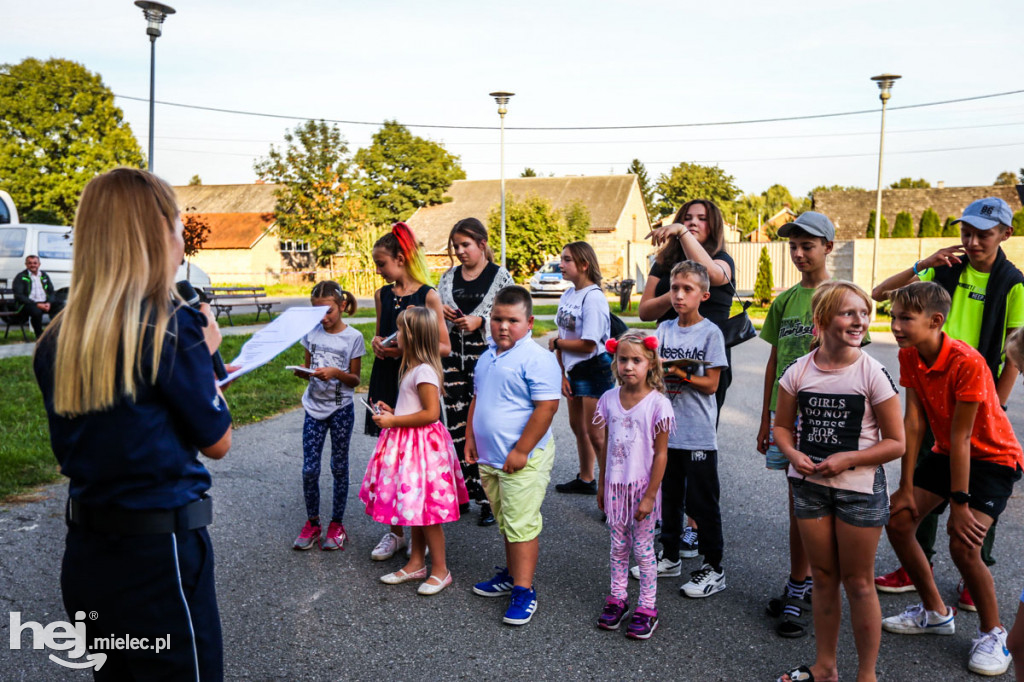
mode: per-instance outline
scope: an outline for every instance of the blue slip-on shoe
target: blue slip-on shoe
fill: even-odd
[[[479,596],[488,597],[502,597],[507,595],[512,591],[513,585],[513,579],[508,573],[507,568],[495,566],[497,572],[495,576],[490,579],[475,584],[472,591]]]
[[[517,626],[527,624],[532,618],[537,608],[536,590],[525,588],[518,586],[513,586],[511,593],[509,606],[503,618],[504,623]]]

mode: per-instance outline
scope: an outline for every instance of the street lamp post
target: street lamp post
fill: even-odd
[[[147,23],[146,33],[150,37],[151,47],[150,82],[149,117],[149,133],[147,167],[150,172],[153,168],[154,140],[154,113],[155,91],[155,41],[162,33],[161,26],[167,16],[176,12],[174,8],[167,5],[146,0],[137,0],[133,3],[143,10]]]
[[[873,253],[871,282],[872,290],[877,285],[878,257],[880,246],[880,234],[882,223],[882,181],[885,120],[886,105],[891,96],[891,89],[894,84],[902,76],[891,74],[883,74],[870,78],[877,83],[880,90],[879,98],[882,104],[881,113],[881,123],[879,149],[875,220],[873,239]],[[875,310],[873,306],[871,318],[875,319]]]
[[[500,225],[501,247],[501,266],[506,268],[506,206],[505,187],[504,164],[504,118],[507,111],[506,106],[511,98],[516,93],[500,91],[489,93],[497,102],[501,128],[500,145],[500,185],[501,197],[500,201],[501,221]]]

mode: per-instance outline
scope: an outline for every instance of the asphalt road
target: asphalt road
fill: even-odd
[[[638,642],[594,627],[608,589],[608,537],[592,497],[559,495],[551,489],[543,506],[545,522],[536,582],[540,605],[532,623],[516,629],[500,623],[506,600],[473,596],[471,584],[492,575],[492,566],[503,562],[501,538],[495,528],[478,528],[475,513],[447,527],[449,564],[456,582],[434,598],[417,596],[414,585],[386,586],[377,577],[402,565],[401,560],[371,562],[368,554],[385,529],[367,518],[355,494],[375,440],[355,434],[350,451],[352,479],[346,523],[351,540],[345,552],[293,551],[290,544],[304,520],[300,481],[302,410],[236,430],[230,455],[208,465],[213,472],[216,522],[211,529],[217,553],[217,580],[224,632],[227,675],[233,679],[597,679],[770,680],[787,668],[814,660],[814,639],[786,640],[777,637],[762,609],[767,598],[778,593],[786,576],[785,482],[781,473],[767,472],[753,446],[759,416],[762,379],[769,346],[755,339],[734,350],[735,378],[721,419],[720,436],[722,493],[728,589],[705,600],[689,600],[677,593],[684,578],[660,580],[658,600],[661,625],[650,641]],[[64,485],[54,485],[25,502],[0,506],[0,598],[6,610],[22,612],[22,621],[66,620],[58,585],[63,539]],[[901,637],[883,633],[878,673],[883,680],[945,680],[978,679],[966,671],[966,656],[977,626],[975,614],[960,613],[953,637]],[[1011,625],[1024,578],[1024,503],[1020,486],[999,523],[994,572],[1004,623]],[[5,680],[83,679],[87,673],[64,670],[47,660],[47,651],[0,646],[0,670]],[[563,408],[556,418],[557,459],[552,483],[570,479],[576,472],[574,443]],[[934,571],[941,591],[953,602],[958,576],[947,555],[941,552]],[[839,660],[841,678],[852,679],[857,659],[845,613]],[[869,350],[896,373],[895,346],[881,333]],[[882,611],[889,616],[914,600],[914,595],[882,595]],[[1018,433],[1024,433],[1024,397],[1019,389],[1009,408]],[[888,570],[896,564],[884,535],[878,554],[878,568]],[[325,456],[322,502],[328,505],[330,485]],[[698,569],[696,560],[684,560],[684,571]],[[890,488],[898,475],[896,463],[890,465]],[[0,641],[8,641],[8,624],[4,618]]]

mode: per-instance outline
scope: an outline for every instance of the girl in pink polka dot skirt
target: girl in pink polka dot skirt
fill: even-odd
[[[461,471],[449,433],[439,420],[441,413],[442,370],[438,347],[438,324],[435,312],[426,307],[409,307],[399,314],[397,344],[403,351],[398,399],[394,408],[378,401],[373,421],[383,429],[363,480],[359,494],[368,515],[378,522],[412,527],[412,545],[409,560],[402,569],[381,577],[382,582],[391,585],[426,579],[418,588],[419,595],[431,595],[440,592],[453,581],[446,564],[443,524],[459,519],[459,505],[469,501]],[[429,547],[431,570],[428,577],[426,553]]]

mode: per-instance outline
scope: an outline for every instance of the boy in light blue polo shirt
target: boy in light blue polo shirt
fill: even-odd
[[[484,597],[511,596],[503,622],[512,625],[525,625],[538,607],[533,581],[539,552],[538,537],[542,528],[540,509],[550,479],[555,447],[550,427],[561,397],[561,370],[555,357],[532,340],[532,300],[528,291],[521,286],[508,286],[496,294],[491,314],[492,345],[479,359],[474,376],[474,396],[467,419],[465,456],[468,463],[479,462],[482,484],[505,542],[507,565],[492,578],[474,585],[473,592]]]

